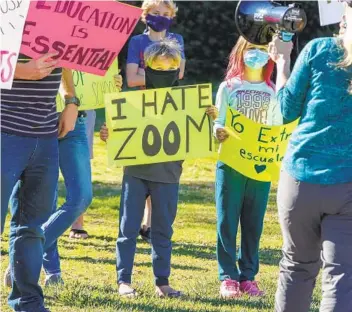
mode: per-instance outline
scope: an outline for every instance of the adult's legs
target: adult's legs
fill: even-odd
[[[308,312],[310,307],[312,294],[320,267],[321,233],[321,220],[322,216],[320,212],[322,201],[322,196],[320,185],[305,183],[297,181],[286,172],[282,171],[280,178],[277,197],[280,224],[283,236],[283,257],[280,263],[280,270],[275,305],[275,312]]]
[[[87,139],[85,131],[85,121],[83,117],[77,119],[74,131],[69,132],[66,137],[59,141],[59,158],[60,168],[64,179],[66,190],[66,201],[57,211],[55,202],[54,212],[43,226],[45,238],[45,251],[43,264],[47,275],[60,273],[60,267],[59,256],[57,248],[57,240],[89,206],[92,200],[92,191],[91,174],[89,152]]]
[[[348,183],[338,185],[330,186],[325,196],[329,198],[325,200],[329,207],[327,207],[333,214],[326,214],[323,219],[321,227],[322,235],[322,254],[323,267],[322,274],[322,289],[323,293],[320,310],[322,312],[331,312],[329,311],[342,312],[349,311],[352,306],[352,183]]]
[[[38,283],[43,260],[44,235],[41,226],[49,217],[51,212],[54,200],[58,177],[58,142],[56,137],[52,138],[45,138],[36,139],[36,145],[30,158],[27,166],[20,178],[20,183],[18,189],[18,203],[16,207],[12,207],[13,211],[10,234],[10,261],[12,281],[12,290],[9,296],[9,304],[16,311],[40,311],[44,310],[44,300],[42,291]]]
[[[1,135],[1,220],[0,225],[2,234],[4,229],[4,225],[8,209],[9,201],[14,188],[24,170],[27,166],[30,159],[37,145],[37,140],[34,138],[27,138],[13,135],[2,132]]]

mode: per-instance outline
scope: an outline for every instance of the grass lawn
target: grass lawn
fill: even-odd
[[[281,236],[277,218],[275,201],[276,185],[272,188],[261,244],[260,258],[261,264],[258,281],[268,294],[264,299],[254,299],[246,297],[231,301],[224,301],[219,298],[219,283],[217,279],[217,263],[215,253],[216,229],[216,221],[214,199],[214,178],[215,158],[185,162],[179,198],[178,214],[174,227],[171,285],[187,294],[186,299],[159,299],[154,296],[153,278],[151,266],[150,246],[139,239],[134,269],[133,284],[141,295],[138,299],[120,299],[117,292],[115,264],[115,243],[117,235],[118,210],[121,186],[122,169],[107,169],[106,149],[104,144],[95,136],[95,157],[93,165],[94,200],[85,217],[85,227],[90,235],[90,239],[74,241],[68,238],[68,231],[59,241],[62,268],[65,285],[59,289],[55,287],[44,289],[47,306],[54,312],[86,312],[149,311],[153,312],[190,311],[249,311],[273,311],[273,305],[278,273],[278,263],[281,256]],[[8,263],[8,223],[7,221],[1,248],[1,278]],[[9,311],[6,300],[9,291],[1,285],[1,312]],[[317,312],[320,295],[320,282],[315,292],[311,311]],[[60,203],[63,203],[65,193],[62,180],[60,180]]]

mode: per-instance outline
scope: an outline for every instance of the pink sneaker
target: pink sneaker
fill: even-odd
[[[242,281],[240,284],[240,291],[249,295],[249,296],[260,297],[264,296],[265,294],[265,292],[259,289],[258,285],[256,281]]]
[[[227,280],[222,281],[220,288],[220,295],[221,297],[226,299],[233,298],[237,298],[241,296],[242,294],[240,290],[240,283],[234,280],[229,279],[225,279]]]

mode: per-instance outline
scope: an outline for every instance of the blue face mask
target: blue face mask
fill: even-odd
[[[149,14],[146,17],[146,22],[147,26],[148,26],[156,32],[161,32],[165,30],[168,30],[172,23],[173,19],[162,16],[156,16]]]
[[[254,49],[246,52],[245,51],[244,57],[244,61],[245,65],[253,69],[259,69],[263,67],[268,63],[269,57],[268,53],[260,50],[258,49]]]

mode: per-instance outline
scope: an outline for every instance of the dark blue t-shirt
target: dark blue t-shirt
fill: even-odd
[[[145,68],[144,59],[144,52],[146,48],[155,42],[150,39],[147,33],[142,33],[144,34],[137,35],[131,38],[130,43],[129,41],[128,49],[127,64],[131,63],[138,64],[140,68]],[[169,39],[174,39],[178,42],[181,47],[181,55],[182,59],[185,59],[184,46],[184,42],[182,36],[178,34],[172,33],[167,33],[166,36]]]

